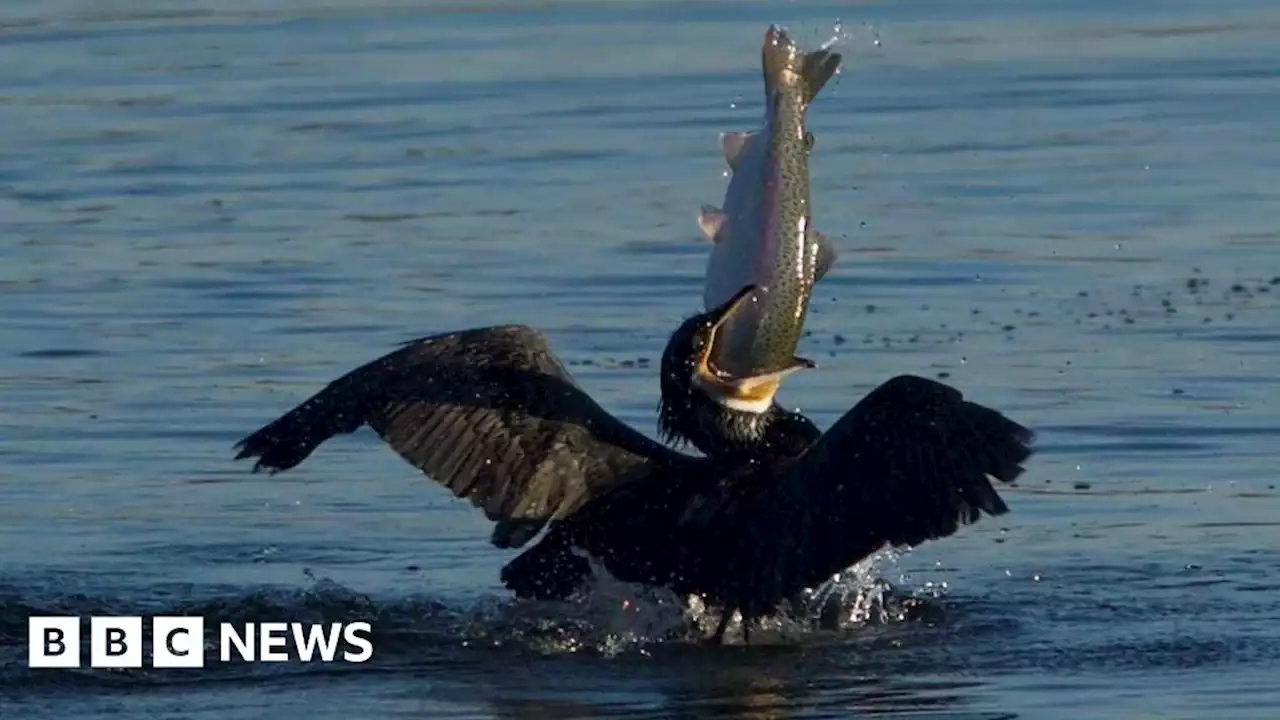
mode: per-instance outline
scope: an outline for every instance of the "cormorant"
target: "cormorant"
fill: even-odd
[[[565,599],[590,575],[590,563],[573,549],[590,552],[616,579],[667,587],[682,595],[697,594],[723,611],[717,641],[736,609],[745,623],[774,612],[779,604],[888,545],[910,545],[951,535],[962,525],[1009,511],[990,481],[1014,482],[1030,454],[1031,431],[944,384],[912,375],[897,376],[874,389],[822,435],[808,418],[775,405],[762,413],[734,410],[709,397],[693,380],[705,368],[717,327],[755,290],[750,285],[722,306],[687,319],[670,338],[661,365],[660,436],[694,443],[706,456],[687,455],[646,436],[609,414],[577,385],[538,331],[519,325],[478,328],[420,338],[341,377],[287,413],[237,443],[238,458],[258,457],[253,471],[292,469],[329,438],[369,425],[403,458],[496,521],[491,543],[500,548],[522,547],[549,524],[545,536],[503,568],[501,580],[518,598]]]

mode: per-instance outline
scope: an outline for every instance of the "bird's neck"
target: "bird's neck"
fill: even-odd
[[[747,411],[726,406],[704,396],[695,400],[691,420],[693,426],[687,436],[694,446],[710,457],[740,461],[757,459],[771,462],[792,457],[804,451],[821,435],[815,426],[801,414],[788,411],[775,404],[760,412]]]

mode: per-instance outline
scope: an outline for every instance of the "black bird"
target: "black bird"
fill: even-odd
[[[991,409],[965,400],[957,390],[935,381],[908,375],[893,378],[868,394],[822,435],[806,417],[774,405],[764,413],[742,413],[712,399],[692,380],[703,372],[718,327],[754,290],[749,286],[723,306],[686,320],[669,340],[661,366],[660,436],[693,443],[705,456],[687,455],[649,438],[609,414],[575,383],[540,332],[520,325],[479,328],[421,338],[334,381],[305,402],[239,442],[237,459],[258,457],[253,471],[294,468],[327,439],[368,425],[408,462],[483,510],[496,523],[491,542],[501,548],[522,547],[549,524],[544,537],[504,567],[500,578],[520,598],[565,599],[580,587],[590,574],[589,562],[573,549],[589,552],[618,580],[668,587],[681,595],[698,594],[723,613],[715,638],[721,641],[729,617],[740,610],[744,626],[886,545],[912,545],[953,534],[959,526],[1009,511],[990,481],[1014,482],[1030,454],[1031,431]]]

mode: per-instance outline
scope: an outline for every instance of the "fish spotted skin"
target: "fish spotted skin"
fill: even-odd
[[[705,307],[717,307],[747,285],[759,285],[753,304],[734,316],[718,334],[709,364],[723,379],[772,378],[769,382],[757,383],[752,397],[726,398],[742,405],[768,407],[781,376],[800,367],[795,352],[807,313],[813,283],[823,276],[837,257],[828,239],[811,227],[808,155],[814,139],[805,129],[806,108],[840,67],[841,55],[827,50],[803,53],[783,29],[772,25],[765,34],[762,55],[766,108],[762,129],[749,133],[722,133],[721,148],[732,173],[722,208],[704,206],[698,222],[704,234],[713,241],[704,290]]]

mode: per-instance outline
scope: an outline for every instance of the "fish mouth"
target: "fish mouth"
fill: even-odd
[[[732,409],[761,414],[769,409],[783,378],[799,370],[817,368],[813,361],[797,357],[787,366],[780,370],[757,374],[740,376],[717,368],[712,360],[720,330],[753,303],[758,302],[756,285],[747,285],[712,314],[714,318],[707,330],[707,336],[695,355],[692,384],[707,394],[721,405]]]

